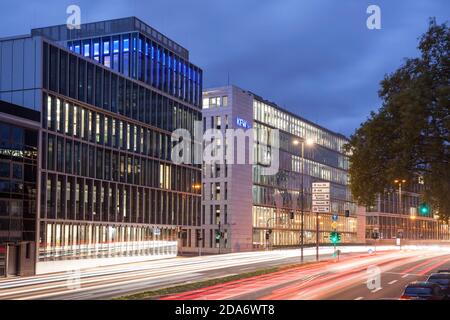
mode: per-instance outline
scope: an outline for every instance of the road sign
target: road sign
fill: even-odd
[[[312,183],[312,211],[316,213],[329,213],[330,211],[330,183],[328,182],[316,182]]]
[[[158,228],[155,228],[153,232],[155,236],[160,236],[161,232],[162,231]]]
[[[315,188],[330,188],[330,183],[328,182],[314,182],[316,183],[312,183],[312,187]]]
[[[330,205],[330,201],[324,200],[313,200],[312,202],[313,206],[328,206]]]
[[[312,193],[315,194],[329,194],[330,192],[330,188],[314,188],[313,186],[312,191]]]
[[[330,199],[330,195],[328,194],[312,194],[312,200],[328,200]]]
[[[333,214],[332,216],[332,220],[335,221],[337,221],[339,217],[338,214]]]
[[[331,224],[331,228],[333,229],[337,229],[338,225],[339,224],[335,221],[334,220]]]
[[[329,213],[330,211],[330,207],[328,206],[313,206],[313,212],[320,213]]]

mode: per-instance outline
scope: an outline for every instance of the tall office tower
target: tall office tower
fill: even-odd
[[[80,29],[69,30],[66,25],[33,29],[31,35],[0,39],[0,98],[2,105],[0,112],[1,141],[0,149],[0,274],[32,274],[79,266],[92,266],[107,262],[132,261],[148,255],[175,255],[181,246],[191,247],[200,223],[201,196],[200,191],[201,169],[199,165],[176,164],[171,161],[171,132],[179,127],[193,131],[194,122],[201,119],[202,71],[190,62],[187,50],[136,18],[129,18],[83,24]],[[179,234],[185,235],[180,241]]]

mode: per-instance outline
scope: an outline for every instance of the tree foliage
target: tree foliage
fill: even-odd
[[[450,216],[450,90],[449,76],[450,72],[449,54],[450,44],[450,29],[446,23],[439,25],[431,18],[428,30],[420,38],[418,48],[420,52],[420,57],[407,59],[404,64],[392,74],[386,75],[381,84],[379,95],[382,100],[382,107],[376,112],[372,112],[370,116],[351,137],[346,149],[351,155],[350,180],[352,193],[360,205],[372,205],[376,195],[392,187],[395,179],[405,179],[411,183],[421,177],[424,182],[424,200],[430,203],[440,216]]]

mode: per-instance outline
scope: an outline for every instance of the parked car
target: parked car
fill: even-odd
[[[412,282],[406,286],[403,294],[400,299],[403,300],[445,300],[447,297],[441,288],[441,286],[437,284],[429,282]]]

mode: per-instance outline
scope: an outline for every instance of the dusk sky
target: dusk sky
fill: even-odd
[[[436,17],[438,24],[448,20],[450,9],[450,0],[371,0],[210,0],[78,0],[4,1],[1,6],[0,21],[0,37],[29,33],[31,28],[65,23],[67,18],[66,7],[72,3],[81,6],[82,23],[129,16],[136,16],[189,50],[191,61],[204,70],[204,88],[226,85],[229,72],[231,83],[251,91],[327,128],[349,135],[365,120],[371,110],[376,110],[380,105],[377,93],[379,85],[385,74],[393,71],[402,64],[404,58],[417,56],[417,39],[427,28],[429,17]],[[366,26],[367,8],[371,4],[380,5],[382,30],[368,30]]]

